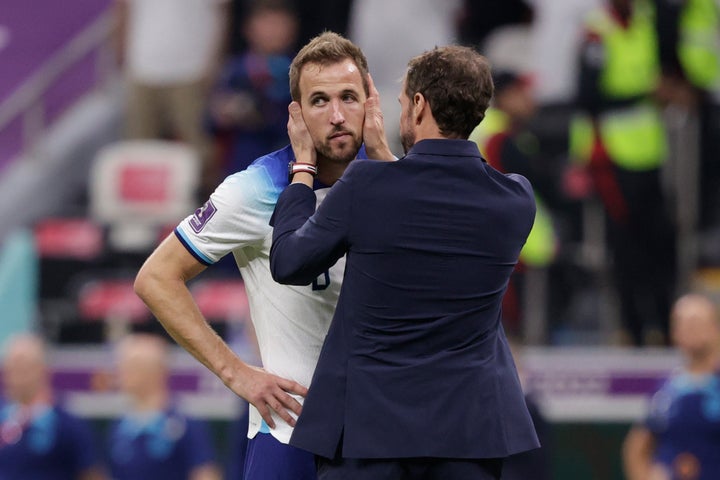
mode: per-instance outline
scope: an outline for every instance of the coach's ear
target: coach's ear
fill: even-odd
[[[416,92],[413,96],[413,116],[415,125],[420,125],[423,121],[427,119],[428,113],[431,117],[433,115],[429,110],[429,105],[426,100],[422,93]]]

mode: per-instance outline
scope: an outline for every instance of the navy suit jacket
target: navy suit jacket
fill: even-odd
[[[534,220],[535,208],[532,188],[524,176],[501,174],[483,161],[475,143],[463,140],[422,140],[403,158],[394,162],[354,160],[316,211],[313,191],[303,184],[291,185],[280,196],[271,222],[274,226],[271,267],[274,278],[281,283],[309,284],[347,253],[345,275],[335,315],[326,338],[291,444],[324,457],[374,458],[440,457],[455,458],[497,458],[535,448],[538,442],[501,323],[501,301],[509,279]]]

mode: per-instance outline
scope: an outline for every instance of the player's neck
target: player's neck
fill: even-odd
[[[52,404],[53,400],[52,394],[49,386],[41,388],[35,393],[30,397],[21,399],[18,403],[24,408],[28,408],[33,409],[42,407],[47,406]]]
[[[322,158],[318,158],[317,165],[318,169],[317,180],[326,185],[332,185],[340,178],[347,167],[346,163],[332,161]]]
[[[143,392],[143,394],[132,397],[131,401],[133,406],[133,409],[138,412],[155,412],[164,410],[168,406],[169,396],[166,390],[162,389],[155,389],[157,390]]]
[[[689,358],[686,367],[686,369],[689,373],[697,375],[709,374],[717,371],[720,366],[720,355],[716,352],[710,352],[700,355],[696,355]]]

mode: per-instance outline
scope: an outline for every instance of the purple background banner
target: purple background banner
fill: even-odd
[[[112,0],[72,0],[68,1],[48,0],[1,0],[0,5],[0,106],[66,44],[110,7]],[[84,60],[77,65],[71,67],[44,96],[48,120],[50,122],[92,85],[94,73],[88,60]],[[17,119],[0,131],[0,170],[18,153],[22,145],[21,130]]]
[[[68,1],[48,0],[3,0],[0,4],[0,26],[4,31],[5,42],[0,51],[0,62],[2,73],[0,77],[0,103],[4,100],[40,67],[49,58],[85,27],[109,7],[111,0],[72,0]]]

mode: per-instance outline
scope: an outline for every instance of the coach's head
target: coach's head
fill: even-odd
[[[417,141],[428,138],[440,138],[467,139],[472,131],[484,117],[485,113],[493,94],[493,84],[489,62],[472,48],[459,46],[444,46],[428,51],[410,60],[399,99],[401,105],[400,134],[403,147],[406,153]]]

